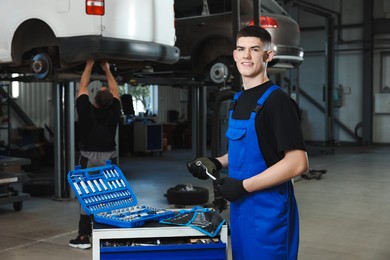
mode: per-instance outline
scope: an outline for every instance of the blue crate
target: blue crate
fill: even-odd
[[[157,221],[174,216],[174,212],[170,210],[157,208],[144,205],[138,205],[136,197],[121,170],[115,164],[111,164],[111,161],[107,161],[106,165],[97,167],[83,169],[77,165],[73,171],[69,171],[67,177],[68,181],[85,212],[92,216],[94,221],[112,226],[129,228],[142,226],[147,221],[155,220]]]

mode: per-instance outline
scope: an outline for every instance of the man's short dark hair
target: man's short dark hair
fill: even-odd
[[[265,29],[261,27],[254,25],[252,26],[248,26],[244,27],[239,31],[237,35],[237,39],[243,37],[255,37],[260,38],[261,41],[266,44],[271,44],[271,36],[269,32]]]
[[[101,89],[96,93],[95,100],[96,105],[100,108],[107,108],[112,104],[113,100],[113,96],[109,89],[108,88],[105,88]]]

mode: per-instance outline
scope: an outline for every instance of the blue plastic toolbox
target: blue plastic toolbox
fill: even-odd
[[[74,170],[69,172],[67,177],[68,181],[77,197],[83,208],[96,222],[110,225],[118,227],[138,227],[144,225],[145,221],[149,221],[154,220],[158,221],[173,216],[175,212],[165,209],[161,209],[143,205],[138,205],[136,197],[121,170],[115,164],[111,164],[111,161],[107,161],[106,165],[98,167],[88,168],[81,169],[81,166],[76,166]]]

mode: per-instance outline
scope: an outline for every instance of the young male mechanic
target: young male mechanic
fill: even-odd
[[[78,118],[80,141],[80,159],[79,163],[82,168],[101,166],[105,165],[106,161],[111,159],[112,163],[117,163],[116,140],[115,140],[117,129],[121,114],[121,106],[118,87],[115,78],[111,72],[109,63],[106,61],[101,62],[101,66],[106,76],[108,87],[102,86],[97,92],[91,104],[90,100],[88,86],[90,82],[90,78],[94,63],[94,60],[87,60],[81,79],[78,94],[76,101],[76,106]],[[69,241],[69,246],[82,249],[87,249],[91,247],[89,236],[91,236],[92,231],[91,224],[91,218],[80,208],[80,213],[78,237]]]
[[[271,49],[271,35],[263,28],[256,26],[249,26],[241,29],[237,36],[235,49],[232,54],[242,78],[243,91],[237,93],[231,102],[229,123],[226,135],[228,139],[228,153],[220,157],[215,158],[203,157],[197,158],[187,164],[188,169],[196,178],[208,179],[205,168],[212,174],[224,167],[228,167],[229,176],[216,180],[218,189],[222,196],[230,202],[230,216],[232,251],[234,260],[297,259],[299,242],[299,226],[298,211],[293,188],[292,179],[308,170],[308,160],[304,141],[300,125],[299,109],[294,101],[267,77],[267,63],[273,59],[274,53]]]

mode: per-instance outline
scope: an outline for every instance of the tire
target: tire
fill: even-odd
[[[209,198],[209,193],[208,189],[201,187],[189,185],[180,184],[168,189],[167,192],[167,197],[168,203],[178,205],[195,205],[204,204],[208,202]]]

